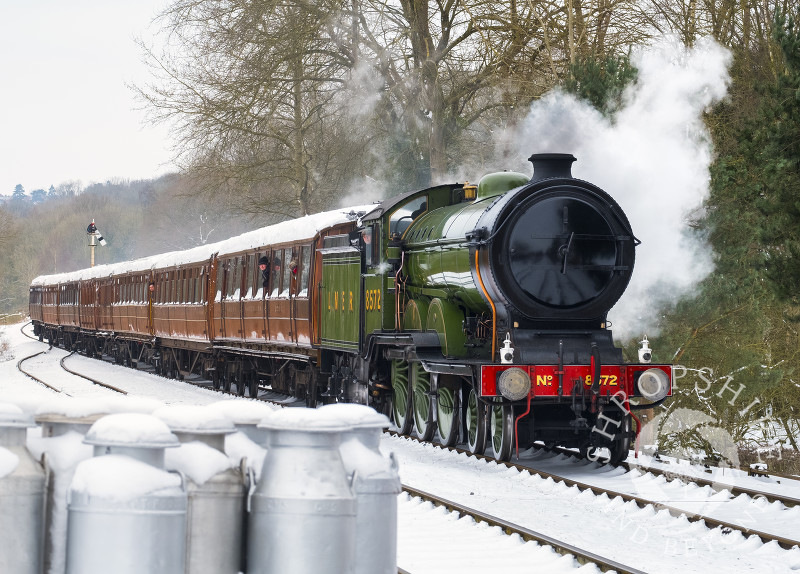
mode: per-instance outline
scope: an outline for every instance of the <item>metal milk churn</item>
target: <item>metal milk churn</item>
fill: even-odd
[[[84,442],[94,446],[95,457],[81,462],[76,468],[68,494],[67,574],[143,574],[184,574],[185,552],[187,496],[181,475],[164,470],[164,452],[166,448],[179,446],[179,441],[164,422],[150,415],[128,413],[109,415],[98,420],[88,432]]]
[[[61,414],[53,413],[43,413],[35,415],[35,422],[41,426],[42,438],[49,438],[61,436],[70,431],[74,431],[84,435],[96,421],[107,413],[100,413],[79,417],[72,417]]]
[[[47,484],[44,544],[44,571],[51,573],[63,573],[65,569],[66,553],[67,505],[66,499],[69,485],[75,468],[80,461],[91,457],[92,449],[82,443],[84,437],[94,422],[107,414],[107,404],[96,399],[84,399],[72,397],[63,397],[57,401],[46,402],[37,409],[35,420],[41,427],[41,438],[29,437],[28,448],[38,456],[38,452],[45,456],[51,469],[51,474]]]
[[[356,549],[354,574],[396,574],[396,569],[398,508],[397,495],[402,491],[396,460],[392,452],[388,458],[382,455],[379,448],[382,431],[390,426],[389,419],[368,406],[355,404],[332,404],[320,408],[320,413],[338,420],[352,428],[343,435],[340,450],[347,473],[352,476],[353,491],[356,496]]]
[[[166,453],[167,468],[179,471],[187,476],[188,510],[186,549],[186,574],[237,574],[240,570],[244,544],[245,505],[247,490],[245,482],[244,460],[237,466],[224,453],[225,436],[237,431],[232,422],[221,412],[206,406],[172,406],[159,409],[152,414],[164,421],[181,442],[181,448]]]
[[[212,403],[209,407],[219,411],[226,415],[233,423],[238,431],[242,433],[256,444],[263,448],[265,445],[267,430],[257,428],[262,419],[280,408],[265,402],[248,399],[229,399]]]
[[[287,408],[268,415],[259,426],[268,430],[266,456],[260,480],[255,493],[251,498],[247,556],[248,574],[352,574],[355,530],[355,502],[339,451],[341,435],[347,428],[324,419],[315,409]]]
[[[46,469],[30,455],[26,448],[27,428],[35,426],[32,418],[15,405],[7,403],[0,403],[0,572],[19,574],[40,574],[42,566],[42,558],[46,481]]]

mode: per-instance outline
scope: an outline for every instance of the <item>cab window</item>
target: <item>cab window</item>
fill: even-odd
[[[405,232],[414,220],[427,211],[427,196],[421,196],[407,202],[398,208],[392,215],[390,219],[390,237],[395,238],[402,238]]]

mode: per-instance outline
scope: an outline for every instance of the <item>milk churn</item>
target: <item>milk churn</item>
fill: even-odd
[[[252,491],[259,478],[264,463],[267,429],[257,428],[262,419],[280,408],[265,402],[248,399],[229,399],[212,403],[209,407],[220,411],[234,423],[237,433],[227,435],[225,439],[225,453],[235,461],[246,459],[247,469],[248,488]]]
[[[112,572],[116,574],[182,574],[185,569],[185,552],[187,496],[181,475],[164,470],[164,449],[180,445],[164,422],[150,415],[128,413],[109,415],[98,420],[90,429],[84,442],[94,446],[95,457],[81,462],[75,470],[68,496],[68,532],[66,574],[96,574]]]
[[[341,435],[347,428],[323,418],[314,409],[288,408],[269,414],[259,426],[267,430],[267,454],[259,483],[251,501],[248,540],[248,574],[352,574],[355,530],[355,502],[339,451]]]
[[[237,431],[232,422],[220,411],[204,406],[171,406],[157,410],[152,414],[165,422],[181,442],[181,448],[166,453],[167,468],[187,474],[188,512],[186,551],[186,573],[191,574],[236,574],[240,572],[243,549],[243,533],[246,516],[245,505],[247,491],[245,483],[244,460],[237,467],[224,453],[225,436]]]
[[[397,495],[402,491],[396,460],[392,452],[388,458],[383,456],[379,449],[382,430],[390,426],[389,419],[368,406],[353,404],[332,404],[320,408],[320,414],[342,422],[351,428],[343,434],[340,450],[347,473],[353,477],[353,490],[356,497],[356,542],[354,574],[393,574],[397,572],[396,558],[397,550]]]
[[[0,402],[0,534],[0,571],[18,574],[40,574],[42,566],[43,527],[46,483],[46,469],[29,454],[26,448],[27,429],[35,426],[32,418],[15,405]]]
[[[28,447],[36,457],[45,455],[52,472],[47,484],[44,547],[44,572],[63,572],[65,571],[66,548],[67,509],[66,498],[75,468],[79,462],[91,457],[92,449],[82,443],[84,436],[96,421],[107,413],[107,406],[103,400],[71,397],[63,397],[59,400],[54,400],[40,405],[34,418],[41,428],[41,437],[29,436]]]
[[[263,448],[265,444],[267,430],[257,428],[262,419],[281,407],[261,401],[238,399],[231,399],[216,402],[208,406],[225,414],[233,423],[238,431],[242,433],[255,443]]]

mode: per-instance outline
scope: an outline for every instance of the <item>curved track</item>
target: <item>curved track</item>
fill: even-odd
[[[50,389],[58,393],[61,393],[67,396],[72,396],[68,393],[67,393],[61,389],[53,386],[26,370],[22,368],[22,363],[28,360],[43,354],[48,351],[41,351],[34,354],[28,356],[21,359],[17,362],[17,369],[28,377]]]
[[[22,367],[24,362],[46,353],[48,351],[41,351],[20,359],[17,363],[17,369],[28,377],[50,389],[58,393],[64,394],[66,396],[72,396],[61,388],[54,386]],[[66,367],[64,361],[75,353],[71,353],[60,360],[60,366],[68,373],[72,375],[86,380],[94,384],[108,389],[127,396],[127,392],[114,386],[77,372]]]

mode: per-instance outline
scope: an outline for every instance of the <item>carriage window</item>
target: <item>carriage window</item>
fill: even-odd
[[[224,265],[221,260],[217,260],[216,279],[216,291],[215,300],[220,301],[222,297],[222,293],[224,280]]]
[[[256,254],[258,264],[255,266],[254,273],[255,273],[254,277],[256,293],[256,298],[263,298],[266,289],[268,291],[271,270],[269,260],[269,252]],[[261,264],[265,264],[264,270],[261,269]]]
[[[226,289],[226,294],[227,298],[237,299],[240,297],[242,272],[242,263],[238,257],[237,257],[230,260],[230,268],[228,273],[230,281]]]
[[[362,239],[364,243],[365,264],[368,266],[372,266],[373,241],[374,239],[373,234],[374,230],[372,226],[370,226],[365,228],[362,232]]]
[[[300,283],[298,287],[298,296],[303,297],[308,297],[308,287],[310,274],[311,258],[311,246],[302,246],[301,251]]]
[[[284,263],[283,267],[284,269],[283,280],[281,286],[281,296],[288,296],[293,275],[297,267],[297,263],[293,256],[293,251],[287,248],[284,252]]]
[[[282,262],[283,258],[284,250],[277,250],[273,252],[272,267],[272,272],[270,280],[270,286],[271,292],[269,296],[274,297],[279,295],[281,283],[281,271],[283,266]]]
[[[412,200],[397,209],[392,215],[390,219],[390,236],[402,237],[405,232],[414,220],[421,215],[427,210],[427,196],[423,196]]]
[[[256,265],[256,257],[255,253],[251,253],[246,259],[247,265],[244,269],[244,291],[245,297],[251,298],[255,293],[254,287],[255,283],[253,278],[255,274],[253,271]]]

